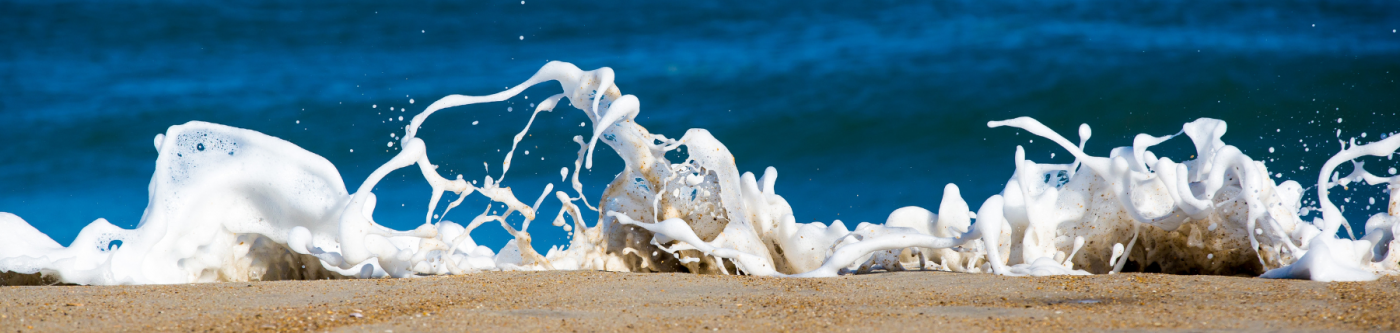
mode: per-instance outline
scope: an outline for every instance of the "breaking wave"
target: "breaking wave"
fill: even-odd
[[[445,96],[414,116],[397,142],[401,149],[350,193],[332,163],[291,143],[250,130],[197,121],[171,127],[152,142],[159,153],[149,189],[149,205],[136,229],[123,229],[100,219],[85,227],[69,247],[62,246],[14,214],[0,214],[0,283],[51,281],[80,284],[150,284],[291,279],[406,277],[497,270],[594,270],[810,277],[914,269],[1018,275],[1113,274],[1131,266],[1165,273],[1247,275],[1327,281],[1371,280],[1400,273],[1395,234],[1400,231],[1400,176],[1383,177],[1368,173],[1357,157],[1393,155],[1400,146],[1400,137],[1389,136],[1370,143],[1342,142],[1343,149],[1323,165],[1316,183],[1319,207],[1302,207],[1303,186],[1294,180],[1276,182],[1266,166],[1220,140],[1228,128],[1224,121],[1203,118],[1183,125],[1180,132],[1161,136],[1138,134],[1131,144],[1100,157],[1082,151],[1092,132],[1087,124],[1079,126],[1077,144],[1029,117],[987,122],[990,128],[1012,127],[1050,140],[1076,158],[1071,164],[1042,164],[1026,159],[1024,150],[1017,146],[1014,171],[1000,194],[984,199],[974,214],[955,184],[948,184],[937,212],[914,206],[894,210],[884,224],[796,223],[791,207],[775,188],[778,171],[770,166],[759,176],[738,170],[728,149],[704,129],[692,129],[675,139],[652,133],[635,121],[641,101],[620,91],[609,68],[585,71],[565,62],[550,62],[522,84],[490,96]],[[539,83],[558,82],[563,92],[540,101],[495,175],[483,175],[479,182],[439,174],[416,130],[434,113],[457,106],[504,101]],[[574,136],[579,153],[572,166],[561,169],[561,181],[573,191],[557,190],[549,183],[530,205],[505,184],[515,148],[540,112],[552,112],[562,99],[585,113],[593,125],[590,137]],[[396,231],[374,222],[375,185],[393,170],[415,166],[433,189],[421,227]],[[1391,194],[1387,210],[1371,216],[1357,239],[1354,231],[1328,197],[1330,188],[1363,183],[1386,187]],[[607,143],[626,165],[594,202],[585,194],[577,173],[592,167],[594,147]],[[570,233],[568,245],[540,254],[533,249],[529,228],[546,201],[562,206],[550,223]],[[485,211],[460,224],[445,218],[469,196],[479,194],[506,209]],[[1193,159],[1179,162],[1153,154],[1151,147],[1184,135],[1196,146]],[[515,238],[499,250],[477,245],[471,232],[487,224],[497,224]],[[1354,163],[1354,172],[1344,178],[1332,171],[1345,162]],[[506,221],[516,213],[525,219],[519,230]],[[457,198],[437,210],[448,191]],[[1321,218],[1302,220],[1312,210],[1321,211]]]

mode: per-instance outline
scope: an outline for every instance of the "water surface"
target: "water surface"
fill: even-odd
[[[424,1],[388,3],[344,1],[206,3],[177,1],[0,1],[0,171],[0,211],[16,213],[64,245],[96,217],[134,228],[142,215],[156,155],[151,138],[171,125],[200,120],[247,128],[285,139],[334,162],[351,189],[396,152],[386,145],[409,117],[438,98],[453,93],[483,95],[520,83],[548,60],[566,60],[586,69],[607,66],[616,69],[618,87],[642,100],[641,125],[676,138],[690,128],[707,128],[733,152],[741,171],[780,170],[776,191],[791,203],[799,221],[882,222],[893,209],[914,204],[936,210],[944,183],[957,183],[973,208],[1006,185],[1017,144],[1036,162],[1070,162],[1067,152],[1012,128],[987,129],[986,121],[1032,115],[1073,140],[1079,123],[1094,126],[1088,152],[1102,156],[1140,132],[1165,136],[1198,117],[1220,118],[1231,124],[1225,139],[1285,178],[1312,187],[1322,163],[1341,148],[1337,139],[1377,140],[1383,133],[1400,131],[1400,33],[1400,1],[1223,1],[1203,3],[1132,1],[850,1],[673,3],[644,1],[586,2],[530,0],[465,3]],[[514,134],[525,125],[528,103],[558,92],[557,86],[542,85],[507,103],[465,107],[436,114],[421,131],[440,170],[478,180],[487,174],[481,162],[498,165]],[[567,106],[538,119],[511,169],[509,183],[524,200],[552,181],[559,187],[558,168],[571,165],[577,148],[568,138],[588,134],[583,114]],[[378,222],[402,230],[421,224],[429,190],[416,170],[404,169],[379,185]],[[1332,194],[1358,227],[1388,199],[1379,187],[1361,186]],[[603,147],[584,182],[594,201],[622,165]],[[563,241],[564,232],[543,222],[531,227],[540,251]],[[1184,136],[1155,149],[1161,155],[1185,161],[1193,150]],[[497,228],[482,228],[474,234],[481,244],[498,249],[509,237]],[[1368,169],[1380,175],[1400,163],[1371,157]],[[468,220],[482,205],[455,210],[447,219]],[[542,213],[553,217],[558,203],[546,203]]]

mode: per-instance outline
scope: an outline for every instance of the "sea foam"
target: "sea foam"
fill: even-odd
[[[201,122],[173,126],[155,137],[156,169],[149,187],[150,201],[136,229],[121,229],[100,218],[83,229],[71,245],[65,248],[14,214],[0,213],[0,268],[13,283],[42,279],[81,284],[151,284],[291,279],[405,277],[497,270],[594,270],[820,277],[884,270],[925,269],[1009,275],[1113,274],[1132,264],[1140,269],[1183,274],[1242,274],[1327,281],[1373,280],[1380,274],[1400,274],[1395,234],[1400,231],[1400,176],[1381,177],[1368,173],[1357,157],[1393,155],[1400,145],[1397,135],[1367,144],[1342,142],[1344,149],[1323,165],[1316,185],[1320,208],[1300,206],[1304,188],[1295,181],[1274,182],[1265,164],[1220,141],[1227,128],[1224,121],[1203,118],[1183,125],[1180,132],[1161,136],[1138,134],[1130,146],[1113,149],[1108,156],[1091,156],[1082,150],[1093,131],[1081,124],[1077,144],[1029,117],[988,122],[989,128],[1011,127],[1051,140],[1076,158],[1071,164],[1041,164],[1028,159],[1022,146],[1015,149],[1015,169],[1001,193],[985,199],[974,214],[955,184],[947,184],[937,213],[912,205],[892,212],[884,224],[797,223],[788,202],[776,192],[777,170],[769,166],[760,176],[738,170],[728,148],[703,129],[692,129],[675,139],[652,133],[636,122],[641,101],[620,91],[609,68],[584,71],[568,63],[550,62],[524,83],[490,96],[444,96],[413,117],[396,143],[401,149],[350,193],[332,163],[289,142],[249,130]],[[530,86],[557,81],[563,91],[540,102],[501,163],[499,175],[483,175],[479,186],[459,174],[451,178],[439,174],[416,130],[435,112],[458,106],[508,100]],[[517,146],[540,112],[551,112],[562,99],[581,110],[593,125],[590,135],[573,137],[579,149],[572,167],[560,170],[572,193],[547,184],[530,205],[504,184]],[[416,165],[432,190],[422,226],[403,232],[374,222],[375,185],[391,171]],[[1352,229],[1328,197],[1330,188],[1362,182],[1389,187],[1388,209],[1369,218],[1360,239],[1338,237],[1341,227]],[[578,177],[580,169],[591,169],[596,145],[607,143],[626,165],[595,202],[589,200]],[[569,244],[536,253],[528,230],[546,201],[561,205],[551,224],[570,233]],[[477,193],[506,209],[485,211],[462,225],[445,219],[449,212]],[[1153,154],[1151,147],[1184,135],[1196,146],[1193,159],[1179,162]],[[498,251],[476,244],[471,235],[479,226],[495,223],[514,238]],[[1341,178],[1332,171],[1345,162],[1355,163],[1353,174]],[[438,211],[444,193],[453,192],[458,198]],[[1305,222],[1302,212],[1320,210],[1323,217]],[[514,214],[525,220],[518,230],[506,221]],[[666,158],[673,151],[684,152],[682,162]],[[596,214],[590,227],[583,215]]]

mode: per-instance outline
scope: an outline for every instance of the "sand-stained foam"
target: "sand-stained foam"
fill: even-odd
[[[1220,140],[1227,128],[1224,121],[1203,118],[1183,125],[1180,132],[1161,136],[1143,134],[1104,157],[1083,152],[1092,130],[1081,124],[1077,144],[1029,117],[988,122],[989,128],[1011,127],[1051,140],[1076,158],[1071,164],[1042,164],[1026,159],[1022,147],[1015,148],[1015,171],[1000,194],[984,199],[974,214],[955,184],[947,184],[937,213],[912,205],[892,212],[884,224],[860,223],[851,229],[843,221],[796,223],[791,206],[775,189],[778,171],[770,166],[759,176],[738,170],[729,149],[703,129],[692,129],[675,139],[652,133],[635,121],[641,101],[620,91],[609,68],[584,71],[568,63],[550,62],[524,83],[490,96],[444,96],[413,117],[398,140],[398,154],[377,169],[351,194],[332,163],[287,141],[249,130],[198,121],[174,126],[153,141],[159,154],[149,190],[150,202],[136,229],[121,229],[100,218],[84,228],[70,246],[63,247],[16,215],[0,212],[0,271],[76,284],[155,284],[286,279],[406,277],[497,270],[593,270],[820,277],[884,270],[925,269],[1008,275],[1113,274],[1131,264],[1171,274],[1243,274],[1324,281],[1374,280],[1380,274],[1400,274],[1395,234],[1400,231],[1400,176],[1382,177],[1367,173],[1357,157],[1393,155],[1400,146],[1400,136],[1363,144],[1343,142],[1343,150],[1323,165],[1316,186],[1320,207],[1301,207],[1304,186],[1294,181],[1275,182],[1265,165]],[[457,106],[505,101],[532,86],[557,81],[563,92],[540,101],[499,167],[499,175],[482,175],[480,183],[466,181],[465,175],[443,176],[429,158],[428,144],[415,133],[433,113]],[[562,99],[585,113],[593,125],[590,137],[573,137],[580,150],[572,166],[560,171],[573,193],[546,185],[534,200],[522,200],[505,183],[516,148],[540,112],[552,112]],[[392,171],[416,165],[432,190],[423,225],[410,231],[393,230],[374,222],[375,185]],[[1330,188],[1362,183],[1387,187],[1391,195],[1387,210],[1370,217],[1359,239],[1339,236],[1342,227],[1355,234],[1328,196]],[[596,145],[607,143],[626,165],[596,201],[590,202],[577,173],[591,168]],[[541,254],[534,250],[529,230],[542,205],[561,206],[551,224],[570,233],[569,244]],[[447,214],[475,193],[506,209],[488,209],[463,224],[446,220]],[[1179,162],[1155,155],[1149,148],[1183,135],[1195,145],[1193,159]],[[504,228],[514,239],[496,250],[475,244],[471,232],[488,223]],[[1332,171],[1344,162],[1355,162],[1353,174],[1342,178]],[[1299,213],[1319,209],[1323,217],[1305,222]],[[458,198],[438,211],[444,193],[453,192]],[[516,213],[525,221],[518,230],[506,221]],[[683,152],[681,162],[666,158],[673,151]],[[590,226],[584,214],[597,215]]]

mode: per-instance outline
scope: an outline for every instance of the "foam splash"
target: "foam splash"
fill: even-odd
[[[1113,274],[1131,265],[1173,274],[1244,274],[1329,281],[1372,280],[1379,274],[1400,274],[1395,236],[1400,230],[1400,176],[1385,178],[1368,173],[1358,161],[1349,177],[1328,176],[1337,166],[1363,156],[1389,156],[1400,147],[1400,136],[1358,146],[1354,141],[1323,166],[1317,187],[1322,218],[1309,222],[1300,217],[1303,187],[1295,181],[1273,182],[1265,165],[1220,140],[1227,128],[1223,121],[1203,118],[1184,125],[1179,133],[1161,136],[1138,134],[1130,145],[1112,150],[1108,156],[1091,156],[1082,150],[1092,131],[1081,124],[1077,145],[1030,117],[988,122],[988,127],[1014,127],[1053,141],[1076,158],[1071,164],[1042,164],[1026,159],[1022,147],[1015,149],[1015,171],[1000,194],[985,199],[974,215],[955,184],[947,184],[937,213],[912,205],[892,212],[884,224],[859,223],[853,230],[841,221],[796,223],[791,207],[775,188],[778,171],[769,166],[760,177],[738,170],[727,148],[703,129],[692,129],[676,140],[649,132],[634,120],[641,108],[638,98],[619,92],[611,68],[584,71],[568,63],[550,62],[522,84],[488,96],[451,95],[438,100],[413,117],[398,140],[401,150],[349,194],[333,164],[291,143],[253,131],[197,121],[175,126],[156,137],[157,166],[150,185],[150,203],[136,229],[123,229],[99,219],[83,229],[70,247],[61,246],[14,214],[0,213],[0,271],[80,284],[141,284],[358,277],[406,277],[497,270],[595,270],[817,277],[885,270],[927,269],[1008,275]],[[556,81],[564,91],[540,102],[506,154],[496,177],[485,174],[479,187],[459,174],[452,178],[439,174],[416,130],[435,112],[458,106],[505,101],[531,86]],[[530,206],[504,185],[516,147],[540,112],[550,112],[564,99],[587,115],[593,126],[589,137],[574,136],[579,151],[572,168],[561,169],[561,181],[569,181],[573,192],[557,191],[548,183]],[[375,185],[392,171],[416,165],[432,190],[423,225],[409,231],[392,230],[374,222]],[[1361,182],[1390,188],[1389,210],[1369,218],[1361,239],[1339,238],[1339,227],[1349,226],[1328,197],[1329,188]],[[626,165],[592,206],[577,175],[591,165],[599,142],[611,146]],[[551,224],[571,233],[569,245],[540,254],[534,250],[528,229],[550,196],[561,205]],[[444,219],[468,197],[477,193],[507,208],[498,214],[487,208],[464,225]],[[1185,134],[1197,148],[1192,160],[1178,162],[1153,154],[1151,147]],[[498,251],[475,244],[471,232],[493,221],[514,238]],[[580,204],[597,214],[595,225],[586,224]],[[436,210],[446,191],[458,196],[442,210]],[[518,230],[505,221],[515,213],[525,220]],[[682,162],[665,158],[671,151],[683,151]]]

